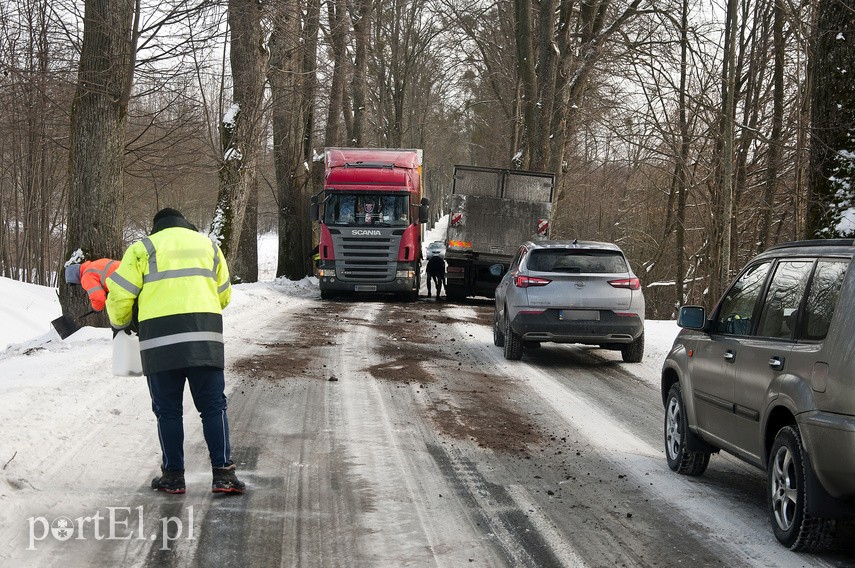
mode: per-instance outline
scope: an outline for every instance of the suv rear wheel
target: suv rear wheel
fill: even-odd
[[[670,388],[666,404],[666,409],[664,425],[664,435],[666,450],[666,456],[669,467],[674,471],[681,474],[695,476],[701,475],[707,468],[711,454],[703,451],[692,451],[687,448],[687,439],[689,435],[686,414],[679,383],[675,383]]]
[[[522,356],[522,338],[512,330],[510,323],[508,316],[507,308],[505,308],[504,327],[504,357],[509,360],[519,360]]]
[[[793,426],[785,426],[778,431],[772,448],[768,465],[768,500],[773,531],[779,542],[794,551],[819,551],[827,548],[833,539],[836,528],[836,521],[812,516],[807,513],[807,504],[810,497],[807,492],[805,467],[805,454],[798,429]]]
[[[503,333],[501,330],[501,324],[499,320],[498,308],[494,308],[493,327],[493,335],[494,345],[498,347],[504,347],[505,338]]]
[[[624,362],[637,363],[642,361],[644,352],[644,332],[635,340],[632,343],[621,345],[621,354]]]

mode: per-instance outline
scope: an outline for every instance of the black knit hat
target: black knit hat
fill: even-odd
[[[153,219],[153,224],[157,224],[159,220],[169,217],[175,217],[179,218],[184,219],[184,215],[175,209],[166,207],[157,212]]]

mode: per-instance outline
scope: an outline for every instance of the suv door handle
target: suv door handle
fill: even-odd
[[[724,357],[725,361],[729,362],[733,362],[735,359],[735,352],[731,350],[727,350],[724,354]]]
[[[769,359],[769,365],[771,369],[778,371],[782,370],[784,366],[785,358],[774,356]]]

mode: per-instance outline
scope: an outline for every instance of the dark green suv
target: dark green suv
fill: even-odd
[[[776,539],[792,550],[815,551],[826,547],[835,535],[836,519],[855,518],[855,269],[851,269],[855,241],[848,239],[794,242],[772,247],[748,263],[708,317],[702,307],[681,307],[678,323],[682,328],[662,368],[661,390],[665,411],[664,433],[667,460],[671,470],[688,475],[701,475],[707,468],[711,454],[723,450],[767,471],[768,507]]]

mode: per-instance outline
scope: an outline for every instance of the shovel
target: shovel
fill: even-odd
[[[90,310],[77,318],[73,318],[69,316],[63,315],[51,322],[51,324],[57,332],[61,339],[65,339],[80,329],[82,327],[77,323],[81,320],[97,312],[93,309]]]

